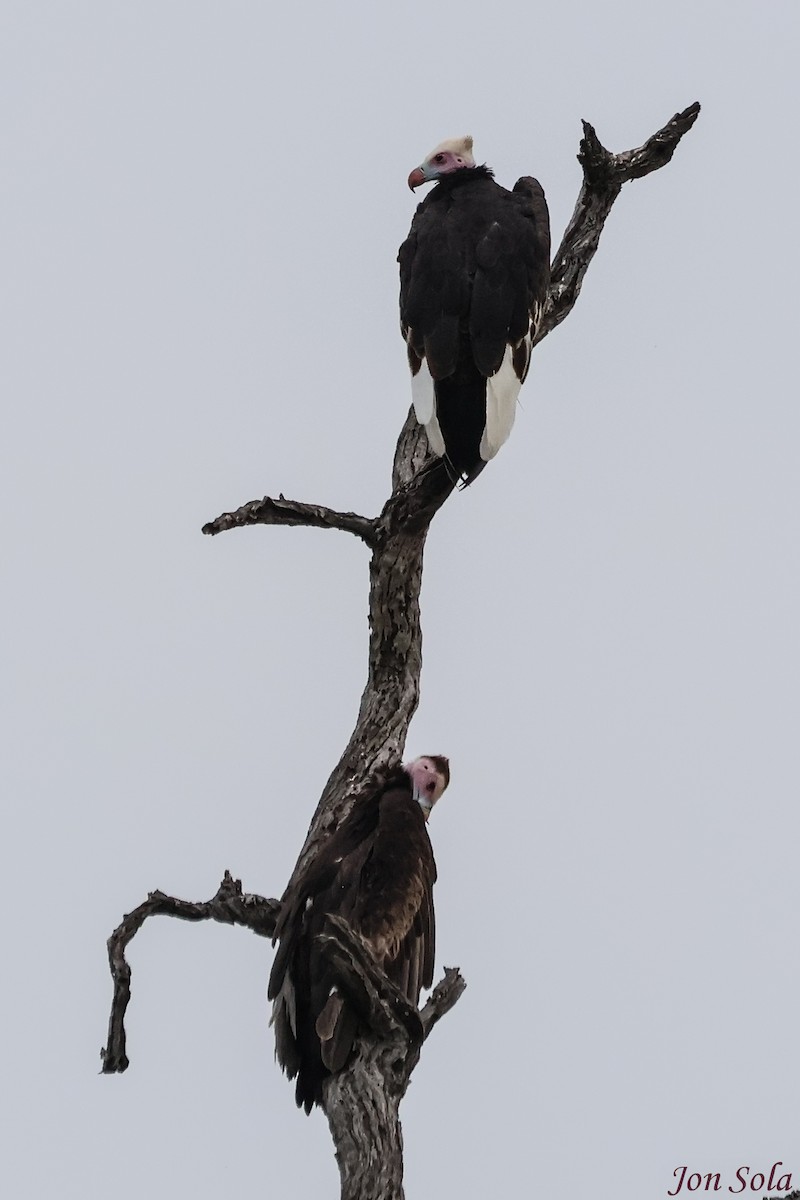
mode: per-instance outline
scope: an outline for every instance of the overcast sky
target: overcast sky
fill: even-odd
[[[423,698],[407,751],[449,753],[454,780],[430,827],[437,856],[438,965],[461,965],[469,990],[429,1041],[403,1107],[408,1198],[496,1196],[499,1164],[507,1195],[661,1200],[681,1166],[735,1181],[782,1161],[800,1187],[800,1101],[797,1095],[799,666],[797,235],[798,8],[795,2],[407,3],[402,5],[0,0],[2,237],[5,784],[2,1029],[6,1193],[15,1200],[336,1196],[339,1180],[324,1117],[303,1117],[274,1061],[264,993],[273,951],[246,931],[153,919],[133,942],[128,1074],[98,1076],[110,999],[104,939],[153,887],[193,900],[211,897],[226,867],[262,895],[282,892],[321,790],[351,731],[366,673],[367,550],[334,531],[256,529],[202,538],[203,522],[267,491],[374,515],[387,495],[392,452],[411,397],[397,317],[396,253],[415,209],[406,175],[441,138],[468,132],[502,184],[532,172],[546,187],[556,244],[576,202],[581,117],[616,151],[635,146],[696,98],[704,112],[666,169],[623,189],[573,315],[536,351],[512,438],[472,488],[450,500],[433,525],[425,557]]]

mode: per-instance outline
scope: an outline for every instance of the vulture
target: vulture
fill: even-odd
[[[452,480],[462,486],[470,484],[507,439],[513,426],[518,394],[529,367],[531,348],[549,286],[550,238],[548,209],[542,187],[534,177],[521,177],[510,192],[495,182],[491,169],[474,163],[471,136],[441,142],[409,176],[411,190],[429,181],[437,184],[417,208],[408,237],[399,250],[401,326],[412,376],[412,398],[417,420],[425,426],[431,451],[443,459]]]
[[[416,1008],[421,988],[432,986],[435,936],[432,890],[437,872],[425,822],[449,782],[449,762],[443,755],[422,756],[392,772],[380,787],[356,801],[351,812],[325,843],[302,877],[288,888],[281,901],[274,940],[279,942],[268,986],[268,998],[272,1000],[277,1059],[290,1080],[296,1077],[296,1103],[309,1114],[313,1105],[321,1103],[324,1079],[346,1066],[358,1032],[358,1014],[338,990],[334,974],[319,946],[329,913],[342,917],[365,940],[378,965]]]

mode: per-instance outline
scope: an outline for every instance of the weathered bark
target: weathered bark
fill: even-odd
[[[304,871],[331,830],[343,819],[358,795],[370,788],[385,770],[402,758],[408,727],[418,704],[422,643],[419,602],[425,541],[431,520],[454,488],[440,462],[430,456],[424,432],[409,413],[396,446],[391,494],[379,516],[371,518],[280,498],[263,497],[208,523],[202,532],[214,534],[245,525],[303,525],[337,529],[359,536],[371,550],[368,675],[356,726],[346,749],[325,785],[292,878]],[[353,1062],[325,1084],[324,1103],[340,1167],[343,1200],[401,1200],[403,1166],[399,1106],[427,1034],[458,999],[466,985],[456,969],[449,969],[418,1015],[380,973],[348,926],[334,921],[324,939],[342,985],[361,1012],[364,1028]],[[537,344],[568,315],[575,303],[607,217],[624,181],[640,178],[666,164],[700,112],[694,103],[638,148],[615,156],[604,149],[586,121],[579,156],[585,176],[577,204],[553,263],[548,298],[536,338]],[[149,914],[163,913],[191,920],[212,919],[245,925],[263,936],[271,936],[278,901],[246,896],[227,873],[217,897],[203,905],[190,905],[156,892],[126,919],[109,941],[109,957],[115,990],[103,1071],[126,1070],[123,1014],[129,997],[129,974],[124,948]]]
[[[577,300],[585,273],[596,251],[605,221],[624,183],[630,180],[641,178],[667,164],[684,134],[690,130],[700,112],[700,105],[696,102],[673,118],[639,148],[613,155],[602,146],[593,127],[583,121],[584,136],[580,144],[578,159],[583,168],[584,180],[574,211],[553,262],[547,306],[535,340],[536,345],[568,315]]]
[[[107,942],[109,962],[114,988],[106,1047],[101,1050],[102,1073],[122,1073],[130,1066],[126,1051],[125,1013],[130,999],[131,970],[125,956],[126,947],[149,916],[166,915],[193,922],[211,919],[226,924],[242,925],[265,937],[272,937],[280,905],[278,900],[268,900],[256,895],[243,893],[241,884],[227,870],[216,894],[209,902],[193,903],[173,898],[159,891],[151,892],[147,899],[124,918]]]
[[[357,1070],[347,1069],[331,1077],[324,1086],[324,1103],[340,1169],[342,1200],[383,1200],[387,1197],[402,1197],[403,1147],[399,1107],[420,1054],[421,1045],[439,1019],[457,1002],[466,985],[457,968],[449,968],[420,1013],[376,966],[369,950],[341,919],[330,918],[330,932],[322,938],[327,955],[337,971],[340,986],[359,1013],[360,1020],[370,1034],[359,1039],[356,1056]]]

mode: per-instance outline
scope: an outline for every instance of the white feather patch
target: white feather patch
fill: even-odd
[[[419,423],[425,426],[429,444],[432,452],[439,457],[445,457],[445,445],[436,413],[435,385],[424,357],[418,371],[412,378],[412,401],[416,417]]]
[[[434,381],[428,368],[426,360],[422,358],[419,369],[416,374],[412,376],[411,382],[412,386],[412,400],[417,421],[426,426],[435,412],[435,400]]]
[[[485,461],[490,461],[508,438],[513,427],[521,382],[515,372],[512,359],[513,352],[510,344],[506,349],[502,364],[497,372],[487,379],[486,402],[486,423],[480,446],[480,456]]]
[[[436,455],[441,458],[445,457],[446,452],[444,440],[437,416],[434,414],[425,426],[428,440],[431,451]]]

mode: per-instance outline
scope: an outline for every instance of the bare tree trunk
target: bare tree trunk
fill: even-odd
[[[419,603],[425,542],[430,522],[453,489],[441,462],[429,454],[425,433],[409,412],[395,451],[391,494],[378,518],[370,518],[278,497],[255,500],[206,524],[203,533],[214,534],[250,524],[297,525],[338,529],[358,536],[371,548],[368,676],[354,733],[324,789],[291,880],[302,873],[357,799],[402,758],[408,728],[418,703],[423,644]],[[352,1063],[324,1084],[324,1102],[341,1174],[343,1200],[403,1200],[403,1151],[399,1107],[425,1038],[439,1019],[455,1004],[466,986],[457,969],[449,968],[419,1014],[411,1011],[346,925],[333,918],[324,942],[344,988],[358,998],[359,1010],[369,1016]],[[693,126],[701,107],[695,103],[672,119],[640,148],[616,155],[605,150],[586,121],[579,156],[585,176],[577,204],[552,265],[550,291],[536,338],[537,344],[568,315],[574,305],[606,219],[624,182],[644,176],[669,162],[680,139]],[[114,988],[107,1047],[102,1051],[104,1073],[126,1070],[124,1015],[130,996],[130,973],[124,949],[148,916],[159,913],[193,921],[209,919],[247,926],[261,936],[272,937],[279,901],[248,895],[227,872],[214,899],[195,905],[156,892],[124,919],[107,943]]]
[[[328,1118],[341,1176],[341,1200],[382,1200],[386,1197],[403,1197],[403,1145],[399,1111],[404,1089],[395,1081],[391,1060],[395,1057],[390,1044],[361,1041],[358,1054],[360,1068],[358,1074],[345,1071],[331,1080],[327,1093]],[[365,1173],[364,1164],[370,1162],[372,1167]]]

